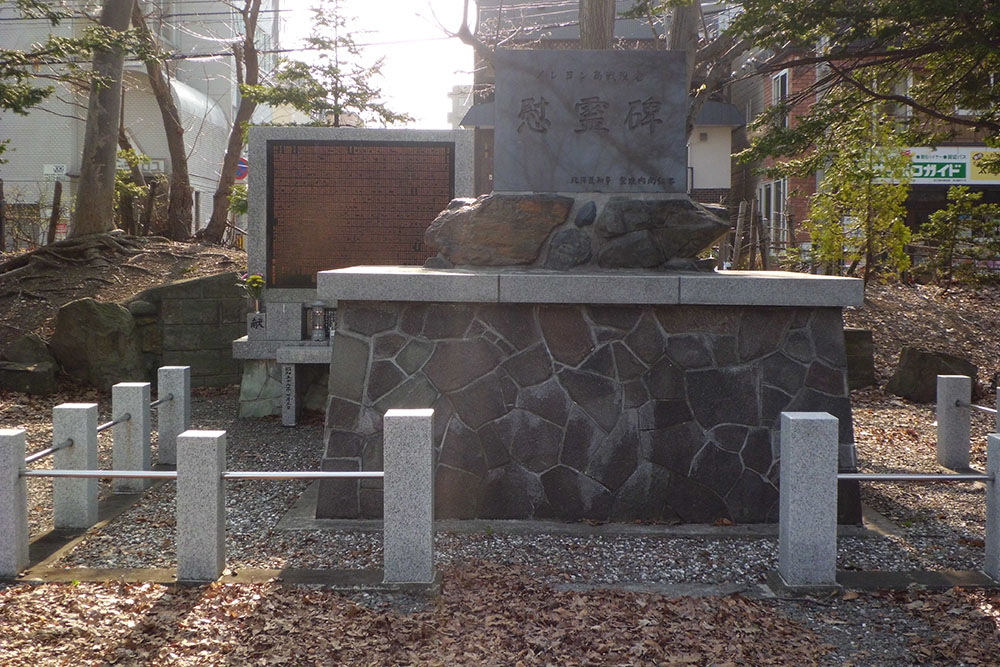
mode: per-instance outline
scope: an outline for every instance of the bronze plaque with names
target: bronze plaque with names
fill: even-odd
[[[446,208],[454,195],[455,145],[450,142],[330,141],[273,140],[267,142],[267,174],[268,286],[280,288],[315,287],[317,271],[363,265],[420,265],[436,251],[423,246],[424,231],[440,212]]]

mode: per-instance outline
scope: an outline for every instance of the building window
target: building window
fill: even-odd
[[[787,178],[764,183],[758,188],[758,205],[763,225],[769,236],[769,247],[776,252],[780,252],[786,249],[791,243],[791,232],[786,211],[788,187]]]
[[[771,101],[772,105],[785,104],[788,99],[788,95],[789,71],[786,69],[772,76],[771,83]],[[776,123],[781,127],[788,127],[788,116],[787,111],[776,118]]]

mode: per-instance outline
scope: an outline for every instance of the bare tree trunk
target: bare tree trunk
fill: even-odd
[[[6,250],[5,239],[6,205],[4,194],[4,188],[3,179],[0,179],[0,252],[4,252]]]
[[[151,88],[159,108],[165,132],[171,167],[166,236],[173,240],[182,240],[190,237],[193,227],[193,192],[190,182],[183,127],[180,121],[179,114],[172,96],[170,86],[160,61],[151,58],[145,64]],[[132,23],[150,47],[154,47],[154,41],[138,3],[132,8]]]
[[[142,235],[147,236],[149,235],[153,212],[155,207],[156,193],[158,182],[154,177],[149,183],[149,189],[143,212],[142,225]]]
[[[614,42],[615,0],[580,0],[579,5],[580,27],[580,48],[607,50],[613,48]]]
[[[63,187],[61,181],[56,180],[54,184],[54,189],[52,205],[52,209],[49,222],[47,237],[47,244],[51,244],[55,241],[57,224],[60,218],[61,208],[61,200]]]
[[[202,235],[204,240],[214,243],[221,242],[227,226],[229,199],[235,179],[237,165],[242,151],[244,127],[251,119],[257,104],[245,97],[241,97],[234,120],[216,191],[213,197],[212,215],[208,224]],[[246,4],[241,12],[244,20],[245,38],[242,47],[235,49],[238,82],[250,85],[258,85],[260,81],[259,60],[254,38],[262,0],[245,0]],[[240,65],[241,61],[245,67],[245,76],[240,76],[241,69]]]
[[[113,213],[114,184],[117,152],[117,130],[120,111],[124,55],[122,48],[114,48],[108,51],[95,51],[92,63],[94,79],[91,84],[78,194],[73,222],[68,236],[73,237],[109,231],[114,228]],[[134,0],[105,0],[100,17],[100,24],[117,31],[125,31],[128,27]]]

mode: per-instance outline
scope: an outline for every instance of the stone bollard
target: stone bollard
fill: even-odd
[[[27,514],[26,479],[20,475],[25,468],[26,442],[26,431],[22,429],[0,429],[0,578],[13,579],[28,565],[28,542],[29,536]]]
[[[970,465],[970,427],[971,423],[970,408],[959,406],[958,402],[971,403],[972,391],[972,382],[970,377],[959,375],[938,375],[937,380],[937,460],[939,464],[952,470],[967,470]]]
[[[97,425],[99,405],[90,403],[85,404],[67,403],[53,407],[53,445],[57,446],[68,439],[73,441],[72,446],[58,450],[53,455],[53,469],[84,470],[96,470],[98,466]],[[87,529],[98,521],[98,480],[94,478],[53,478],[53,524],[56,529]]]
[[[223,474],[226,460],[226,431],[186,430],[177,437],[176,541],[177,547],[177,578],[179,582],[206,582],[216,580],[223,572],[225,561],[225,515]]]
[[[151,469],[150,439],[150,383],[127,382],[115,384],[112,388],[112,418],[116,420],[128,413],[129,419],[116,424],[112,428],[113,447],[112,456],[112,470],[140,470],[147,471]],[[140,493],[151,485],[152,480],[136,478],[114,478],[112,486],[114,493]]]
[[[992,479],[986,483],[985,557],[983,571],[988,576],[996,581],[1000,581],[1000,433],[988,434],[987,457],[987,473]]]
[[[384,419],[384,505],[383,518],[384,583],[407,583],[430,584],[435,579],[434,562],[433,494],[434,488],[433,433],[432,427],[433,409],[414,409],[410,410],[387,410]]]
[[[778,572],[787,586],[836,586],[837,523],[838,419],[826,413],[785,412],[781,414],[780,447],[779,554]]]
[[[157,398],[163,398],[171,393],[173,399],[159,405],[157,414],[158,432],[158,453],[157,462],[161,464],[176,465],[176,440],[178,435],[190,428],[191,414],[190,398],[191,394],[191,375],[189,366],[166,366],[158,368],[157,383]]]

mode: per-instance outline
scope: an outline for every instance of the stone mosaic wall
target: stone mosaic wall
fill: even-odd
[[[854,469],[854,451],[841,314],[838,308],[679,306],[588,306],[341,302],[333,351],[323,467],[328,470],[381,469],[381,415],[389,408],[434,408],[437,518],[534,518],[710,522],[724,517],[737,522],[776,521],[778,504],[778,425],[781,411],[827,411],[841,419],[841,470]],[[317,511],[319,517],[377,517],[382,513],[379,481],[323,481]],[[859,521],[860,507],[855,487],[841,490],[841,521]]]

